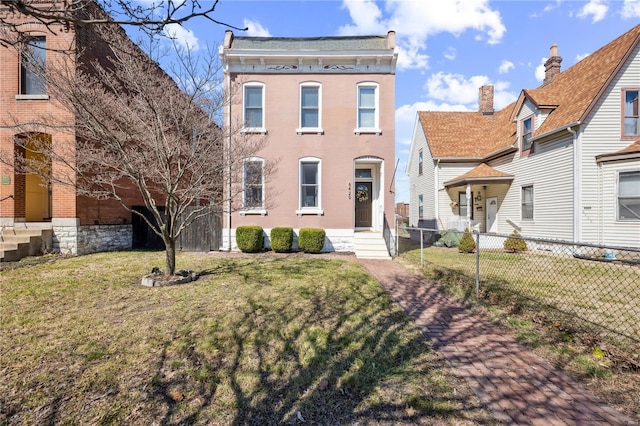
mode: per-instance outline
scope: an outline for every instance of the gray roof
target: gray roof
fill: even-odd
[[[306,50],[313,51],[347,51],[356,50],[360,51],[365,50],[388,50],[387,35],[381,36],[352,36],[330,37],[291,38],[281,37],[234,37],[231,46],[231,50],[239,50],[302,51]]]

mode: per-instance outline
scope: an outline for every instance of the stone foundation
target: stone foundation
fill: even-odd
[[[98,252],[122,250],[131,249],[132,245],[133,230],[131,224],[111,225],[78,225],[77,219],[54,219],[52,222],[53,236],[53,251],[62,254],[81,255]]]

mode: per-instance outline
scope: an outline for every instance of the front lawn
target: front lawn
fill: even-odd
[[[206,274],[193,284],[149,289],[139,285],[139,278],[154,266],[162,266],[163,253],[126,252],[62,258],[3,269],[0,290],[0,424],[314,424],[496,424],[490,413],[482,407],[464,382],[455,377],[404,314],[359,264],[347,260],[293,255],[261,255],[257,256],[178,254],[177,265]]]

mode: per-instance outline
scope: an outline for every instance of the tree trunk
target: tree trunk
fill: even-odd
[[[166,251],[165,249],[166,257],[166,272],[168,276],[174,275],[175,271],[176,259],[175,240],[171,239],[167,239],[165,242]]]

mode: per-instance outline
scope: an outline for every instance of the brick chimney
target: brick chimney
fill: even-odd
[[[550,55],[549,59],[545,63],[545,77],[543,81],[543,86],[544,86],[552,82],[557,75],[561,73],[561,67],[562,57],[558,56],[557,49],[558,48],[557,44],[553,44],[550,48]]]
[[[485,85],[480,87],[479,92],[479,103],[478,101],[479,108],[479,112],[483,115],[493,115],[495,111],[493,103],[494,103],[494,85]]]

